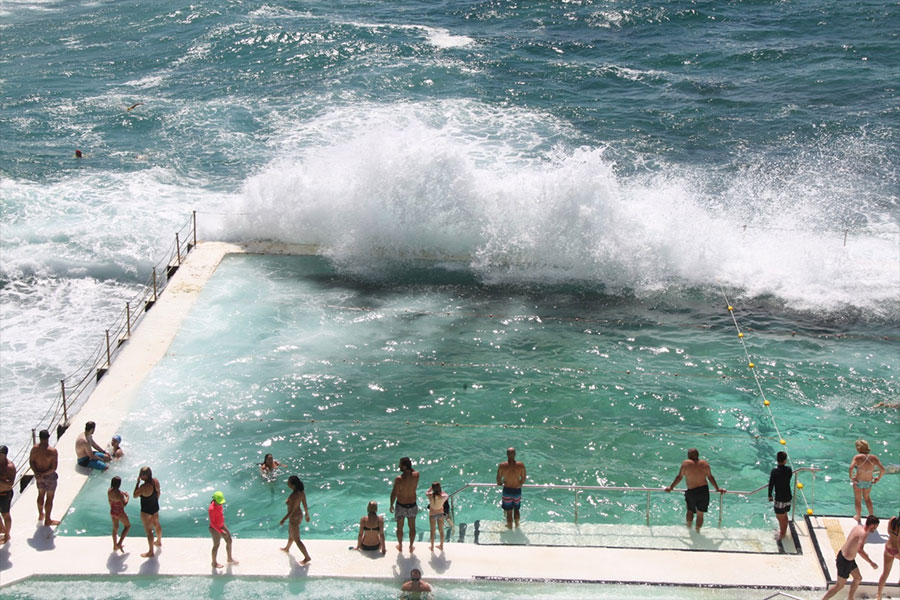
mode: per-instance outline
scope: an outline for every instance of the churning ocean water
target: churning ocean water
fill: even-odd
[[[177,230],[196,209],[202,238],[319,243],[334,266],[349,276],[388,281],[404,263],[382,257],[460,257],[484,285],[585,285],[624,297],[676,299],[690,292],[714,297],[719,286],[760,311],[850,331],[858,327],[895,336],[900,318],[900,93],[900,5],[893,1],[793,0],[635,2],[631,0],[332,1],[6,0],[0,6],[0,251],[0,441],[18,448],[55,397],[60,379],[79,368],[150,272]]]

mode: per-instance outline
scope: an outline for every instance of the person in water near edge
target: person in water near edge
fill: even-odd
[[[863,439],[858,439],[855,445],[858,452],[851,461],[849,471],[849,477],[853,486],[855,511],[854,518],[857,522],[861,522],[861,504],[864,499],[869,515],[874,515],[873,504],[871,498],[871,487],[879,481],[884,474],[886,469],[877,456],[871,454],[868,442]],[[874,477],[875,467],[879,470],[878,476]]]
[[[687,527],[691,527],[695,513],[697,514],[696,531],[699,532],[703,524],[705,513],[707,512],[710,498],[707,480],[711,483],[720,494],[725,493],[725,489],[720,488],[711,473],[711,469],[708,461],[699,459],[699,451],[695,448],[690,448],[687,453],[687,459],[682,462],[679,472],[671,485],[665,488],[665,492],[671,492],[683,477],[686,481],[685,501],[687,506],[686,517]]]
[[[273,474],[275,470],[281,466],[280,462],[276,461],[271,453],[267,453],[264,457],[264,461],[260,465],[260,470],[261,474],[265,476]]]

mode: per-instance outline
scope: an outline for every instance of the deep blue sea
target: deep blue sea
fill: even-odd
[[[81,365],[194,209],[204,238],[320,243],[333,266],[347,277],[389,285],[408,257],[461,257],[469,276],[486,286],[598,290],[607,295],[678,306],[680,298],[709,299],[709,314],[720,314],[719,285],[773,328],[792,330],[799,323],[836,333],[895,336],[878,350],[873,375],[887,382],[854,390],[859,397],[896,401],[897,333],[900,313],[900,4],[894,1],[588,1],[260,1],[4,0],[0,9],[0,439],[12,447],[21,445],[58,390],[58,381]]]

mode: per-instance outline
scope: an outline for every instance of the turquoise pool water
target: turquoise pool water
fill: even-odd
[[[74,600],[109,600],[127,598],[131,600],[155,600],[162,597],[172,600],[194,600],[199,598],[244,600],[281,598],[300,594],[309,600],[344,598],[359,600],[397,600],[400,582],[381,582],[335,579],[303,579],[291,580],[277,579],[210,577],[102,578],[43,578],[31,579],[0,591],[0,598],[11,600],[62,598]],[[435,583],[435,597],[450,600],[479,600],[491,598],[545,598],[551,595],[554,599],[589,600],[615,599],[620,600],[736,600],[766,597],[770,592],[763,590],[733,589],[707,589],[630,585],[613,585],[479,582]]]
[[[491,286],[477,282],[467,269],[429,263],[402,263],[383,281],[340,274],[323,258],[228,255],[206,287],[167,354],[140,388],[121,431],[127,456],[105,474],[93,473],[60,528],[65,534],[107,535],[109,522],[105,494],[110,476],[119,474],[130,491],[140,466],[149,463],[163,486],[161,521],[167,536],[206,536],[206,506],[214,489],[225,491],[227,524],[240,537],[287,536],[277,522],[284,514],[287,475],[296,474],[305,482],[312,519],[303,532],[309,538],[353,538],[367,501],[376,499],[385,513],[398,458],[409,455],[422,474],[421,493],[435,479],[451,491],[468,482],[491,482],[508,446],[516,446],[534,483],[664,486],[672,480],[688,446],[695,446],[709,459],[719,484],[730,489],[753,489],[765,483],[781,445],[758,395],[722,297],[698,292],[635,298],[604,295],[599,288],[556,286]],[[826,322],[764,300],[734,308],[795,466],[812,465],[822,469],[815,487],[815,508],[818,513],[850,514],[853,498],[845,477],[855,438],[866,437],[886,464],[900,462],[898,411],[873,408],[875,402],[897,400],[897,329],[850,318]],[[641,494],[595,493],[583,495],[578,518],[581,523],[643,523],[646,498]],[[572,492],[525,492],[523,520],[561,522],[573,520]],[[749,499],[728,497],[724,524],[730,527],[769,527],[770,507],[762,494]],[[500,518],[498,490],[465,491],[457,500],[457,522]],[[675,493],[654,498],[651,521],[659,525],[678,524],[683,517],[683,499]],[[879,513],[897,512],[900,476],[888,475],[872,492]],[[256,466],[269,451],[284,465],[276,482],[263,481]]]

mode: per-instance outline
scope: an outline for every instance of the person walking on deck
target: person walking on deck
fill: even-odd
[[[853,486],[855,510],[854,520],[861,522],[861,504],[864,499],[869,515],[874,515],[873,504],[871,498],[871,487],[879,481],[885,472],[885,468],[877,456],[871,454],[868,442],[862,438],[856,441],[857,453],[850,463],[849,476]],[[877,466],[879,472],[878,476],[874,478],[874,471]]]
[[[215,491],[208,508],[209,522],[209,529],[213,542],[211,553],[211,564],[213,569],[223,568],[224,565],[217,562],[217,555],[221,539],[225,540],[227,563],[231,565],[235,565],[239,562],[234,560],[232,554],[232,537],[228,529],[225,524],[224,513],[225,495],[220,491]]]
[[[707,480],[714,486],[717,492],[724,493],[724,489],[720,488],[713,477],[709,463],[705,460],[700,460],[697,448],[690,448],[687,453],[687,459],[682,462],[679,472],[671,485],[665,488],[665,492],[671,492],[683,477],[686,482],[685,498],[687,507],[686,518],[687,527],[691,528],[695,514],[697,512],[696,531],[699,532],[703,524],[705,514],[708,509],[710,497]]]
[[[49,446],[50,433],[46,429],[39,432],[39,442],[32,448],[29,461],[38,492],[37,496],[38,520],[43,522],[45,526],[57,526],[60,522],[52,519],[51,515],[58,478],[57,470],[58,464],[58,452],[56,448]]]
[[[153,476],[150,466],[145,466],[140,469],[139,476],[133,494],[134,498],[140,498],[140,516],[147,537],[149,549],[147,553],[142,553],[141,557],[148,558],[154,556],[154,546],[162,547],[161,536],[162,532],[159,520],[159,499],[161,492],[159,481]],[[154,541],[154,529],[156,534],[156,538]]]
[[[8,447],[4,445],[0,445],[0,525],[2,525],[2,538],[0,538],[0,544],[7,544],[10,540],[10,536],[12,521],[10,513],[10,509],[13,496],[13,487],[15,482],[16,468],[13,462],[8,459]]]
[[[304,544],[300,538],[300,525],[305,513],[306,522],[310,522],[309,512],[303,484],[299,477],[293,475],[288,478],[288,485],[292,492],[286,501],[287,507],[287,514],[280,520],[280,525],[284,524],[285,520],[288,520],[289,538],[286,546],[280,549],[284,552],[289,553],[292,543],[296,543],[304,557],[300,564],[307,564],[311,559]]]
[[[790,510],[792,499],[791,481],[793,473],[791,467],[786,464],[787,458],[786,452],[780,451],[776,454],[777,467],[771,470],[768,487],[768,498],[770,502],[774,502],[774,510],[779,526],[778,540],[782,540],[785,536],[788,525],[788,518],[787,514]]]
[[[503,486],[501,506],[504,512],[507,524],[507,528],[512,529],[514,520],[516,529],[520,523],[520,512],[522,488],[526,479],[526,468],[523,462],[516,460],[516,449],[510,446],[507,450],[507,461],[501,462],[498,466],[496,481],[498,486]]]
[[[850,532],[842,548],[837,553],[836,559],[837,581],[821,599],[826,600],[832,597],[845,586],[848,577],[852,576],[853,580],[848,595],[848,600],[853,600],[856,591],[863,580],[855,560],[858,553],[876,570],[878,565],[870,559],[864,548],[869,533],[876,531],[880,520],[871,514],[867,519],[865,525],[857,525]]]
[[[416,501],[416,491],[420,472],[413,470],[410,457],[402,457],[399,462],[400,475],[395,478],[390,498],[389,510],[395,517],[397,524],[396,534],[398,542],[397,550],[402,553],[404,518],[409,524],[409,551],[414,553],[415,523],[418,509]]]
[[[120,476],[114,476],[111,480],[110,486],[108,490],[108,501],[110,508],[110,514],[112,525],[113,552],[118,550],[124,553],[123,541],[131,527],[130,520],[124,510],[129,501],[129,495],[125,492],[120,490],[121,480]],[[123,526],[122,534],[117,538],[120,521]]]

